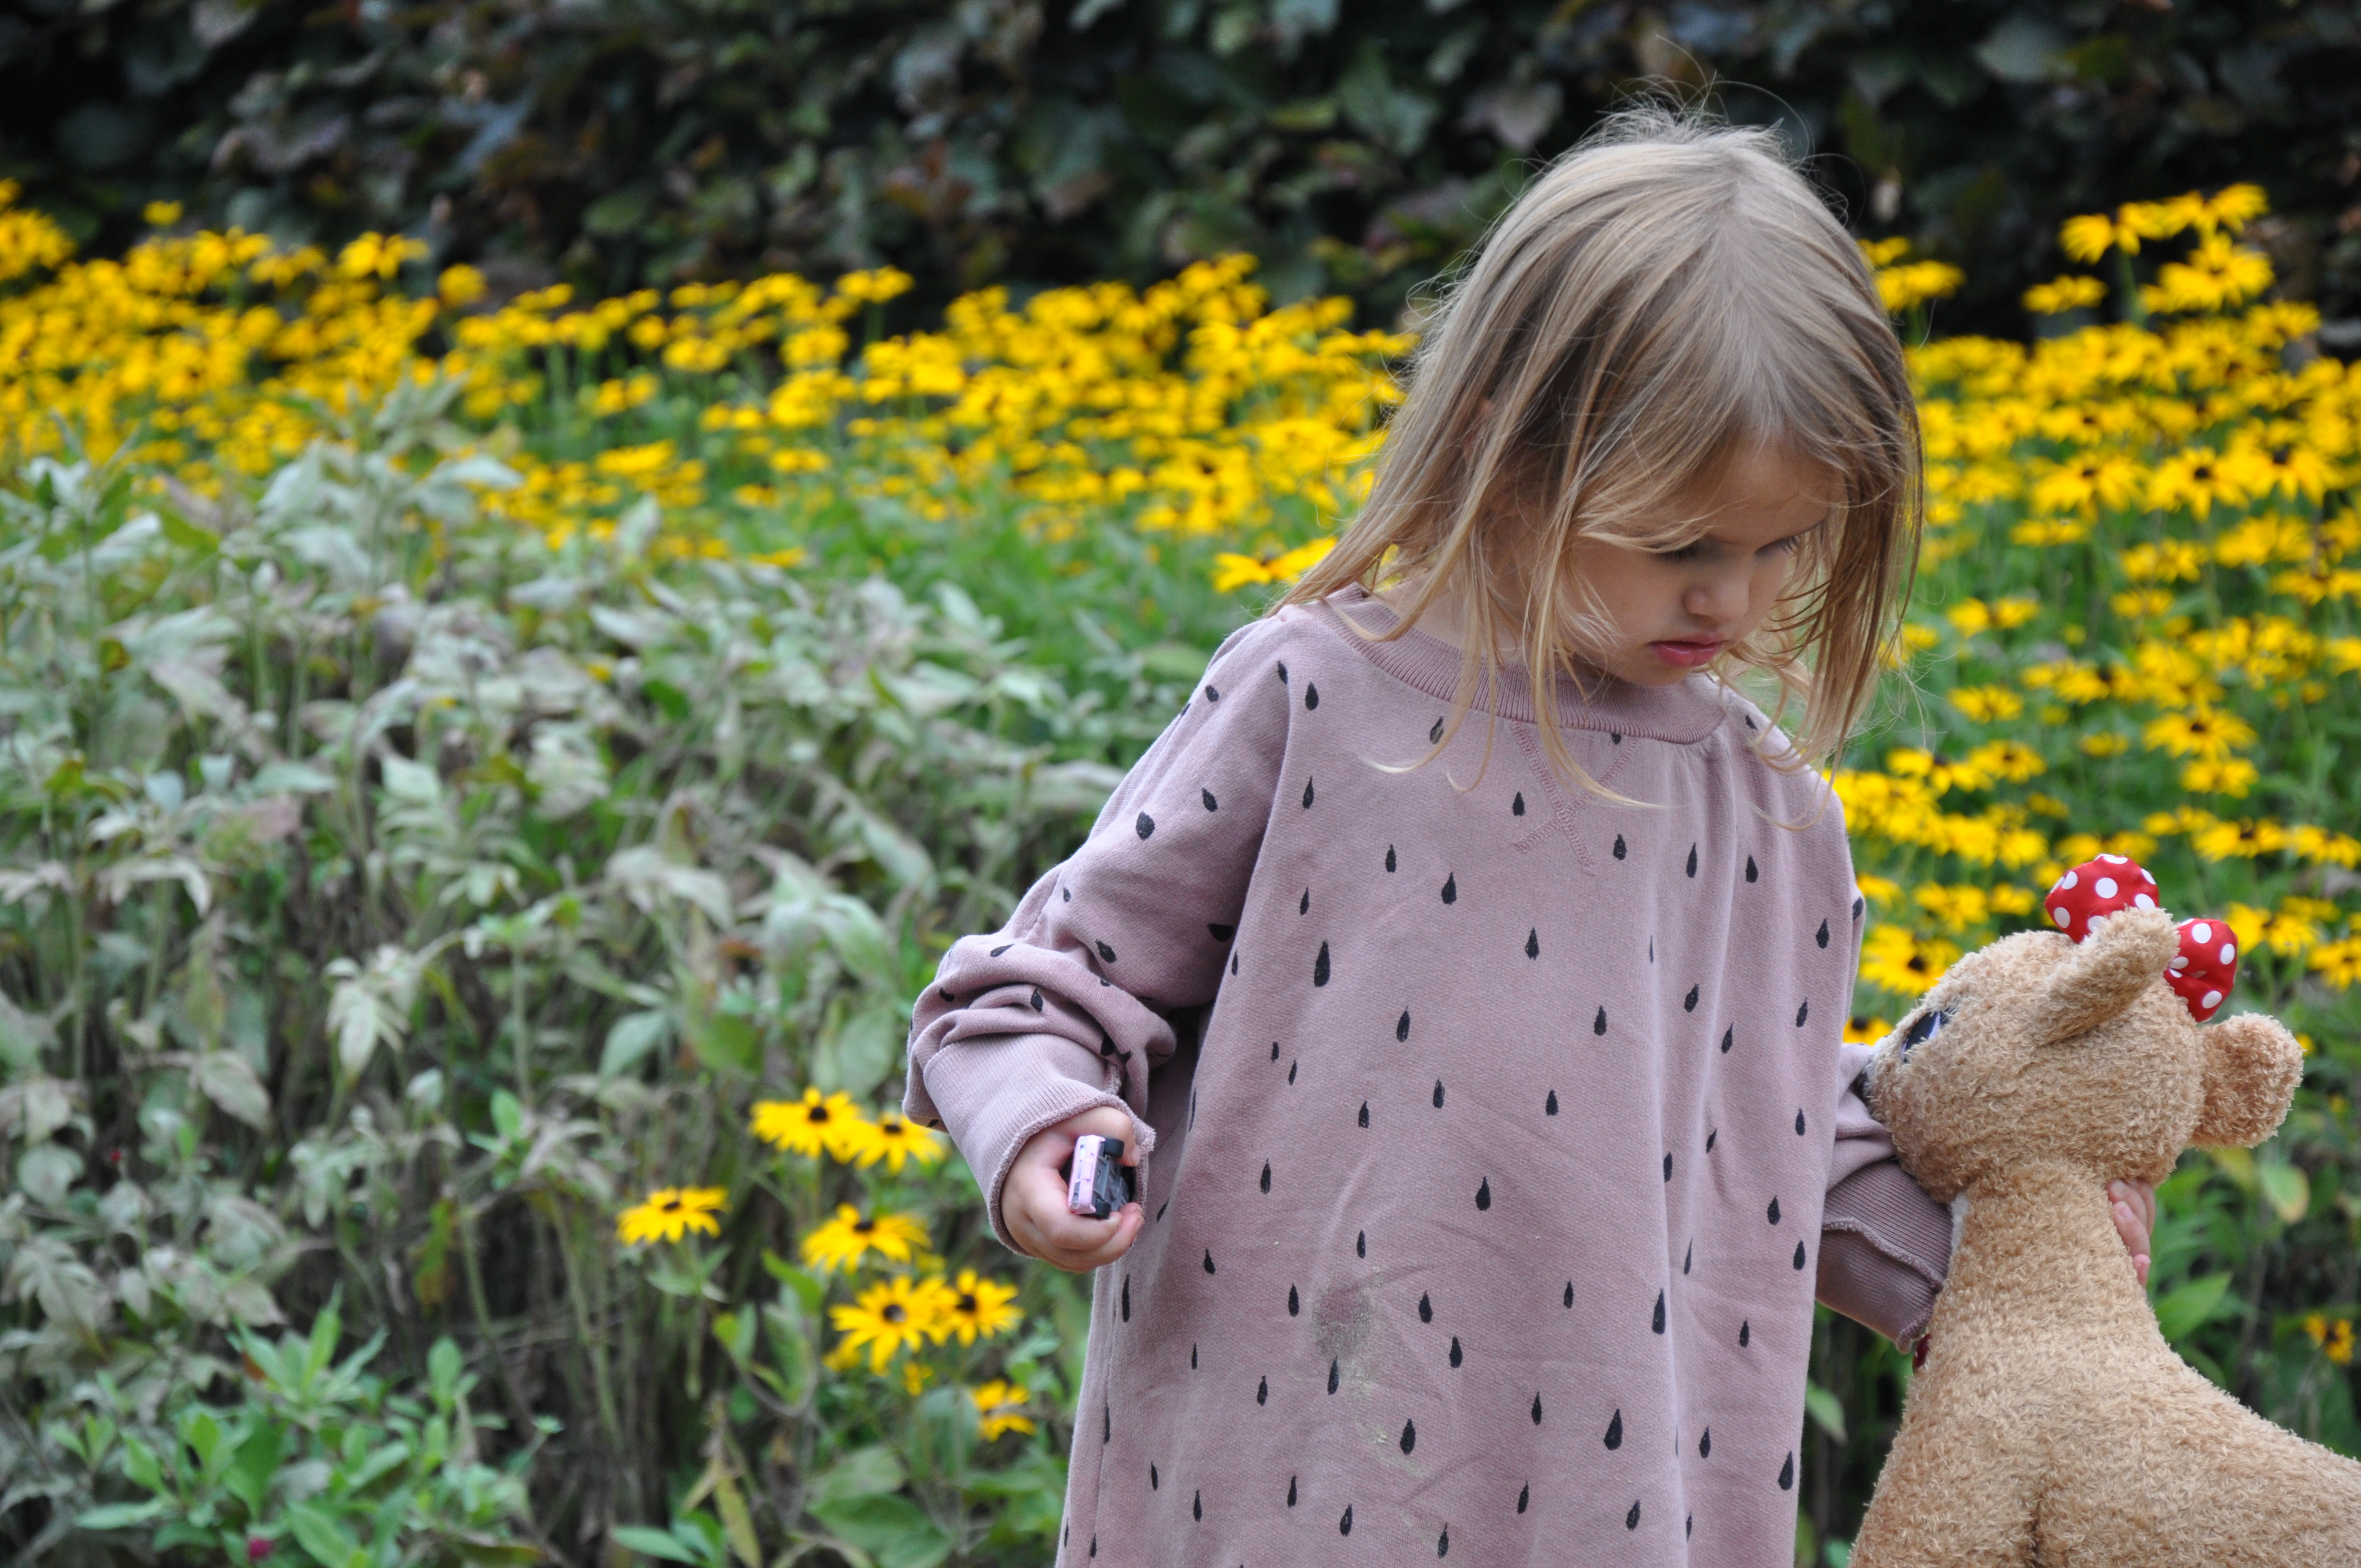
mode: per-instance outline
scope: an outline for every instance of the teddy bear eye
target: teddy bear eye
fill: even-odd
[[[1919,1015],[1902,1036],[1901,1051],[1905,1057],[1913,1047],[1927,1043],[1937,1036],[1949,1021],[1949,1012],[1945,1009],[1929,1009]]]

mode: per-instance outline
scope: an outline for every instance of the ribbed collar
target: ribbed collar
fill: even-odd
[[[1727,717],[1721,684],[1701,674],[1670,686],[1645,686],[1603,675],[1580,683],[1562,675],[1556,681],[1556,706],[1561,728],[1609,731],[1687,745],[1704,740]],[[1356,585],[1329,597],[1312,609],[1328,628],[1380,670],[1424,694],[1448,704],[1458,694],[1462,654],[1444,641],[1412,628],[1387,641],[1371,641],[1344,623],[1348,617],[1367,631],[1383,632],[1399,624],[1400,616]],[[1499,666],[1497,697],[1491,682],[1479,676],[1472,712],[1492,712],[1504,720],[1528,724],[1536,722],[1528,672],[1521,664]]]

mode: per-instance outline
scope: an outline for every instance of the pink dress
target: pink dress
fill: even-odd
[[[1919,1332],[1948,1259],[1949,1216],[1909,1182],[1850,1085],[1866,1051],[1840,1045],[1862,917],[1838,805],[1817,773],[1767,763],[1785,747],[1753,705],[1701,676],[1667,688],[1563,686],[1558,718],[1574,757],[1628,806],[1574,790],[1547,768],[1521,671],[1422,768],[1457,681],[1458,654],[1423,634],[1368,643],[1343,624],[1390,625],[1390,611],[1356,593],[1257,620],[1225,641],[1188,705],[1115,791],[1082,849],[1033,886],[1002,932],[959,940],[916,1010],[906,1107],[914,1120],[948,1128],[983,1184],[995,1228],[1008,1164],[1031,1135],[1092,1105],[1125,1106],[1137,1119],[1147,1223],[1127,1256],[1098,1272],[1060,1563],[1289,1566],[1453,1557],[1479,1563],[1779,1564],[1790,1562],[1814,1295],[1899,1339]]]

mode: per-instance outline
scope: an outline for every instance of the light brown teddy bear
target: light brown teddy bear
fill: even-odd
[[[2042,930],[2009,936],[1959,961],[1879,1048],[1865,1077],[1868,1104],[1890,1130],[1904,1168],[1957,1215],[1949,1280],[1934,1308],[1926,1356],[1851,1558],[1855,1568],[2353,1568],[2361,1563],[2361,1466],[2262,1420],[2183,1363],[2164,1340],[2111,1219],[2105,1184],[2115,1178],[2162,1180],[2187,1144],[2254,1146],[2278,1129],[2301,1071],[2301,1047],[2276,1019],[2249,1014],[2202,1027],[2229,984],[2191,981],[2189,949],[2169,916],[2145,898],[2087,923],[2081,937]]]

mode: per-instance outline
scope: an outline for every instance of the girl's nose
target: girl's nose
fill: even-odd
[[[1742,614],[1746,604],[1746,582],[1742,575],[1732,573],[1718,573],[1691,582],[1683,595],[1683,609],[1697,619],[1717,624],[1736,620]]]

